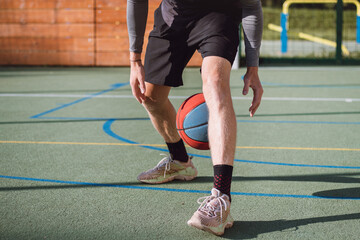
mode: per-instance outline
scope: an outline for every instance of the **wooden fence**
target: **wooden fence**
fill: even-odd
[[[129,66],[129,45],[126,21],[126,0],[0,0],[0,65],[53,65],[76,66]],[[144,50],[147,42],[147,37],[153,25],[153,13],[162,0],[149,0],[149,9],[148,22],[146,30]],[[197,66],[201,64],[201,57],[197,52],[188,65]]]

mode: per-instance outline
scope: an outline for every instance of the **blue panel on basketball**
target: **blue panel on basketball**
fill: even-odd
[[[209,115],[207,106],[205,100],[203,93],[197,93],[187,98],[181,105],[178,110],[176,117],[176,124],[180,137],[190,146],[196,149],[203,150],[209,150],[210,148],[208,140],[208,121]]]
[[[186,129],[191,128],[205,124],[207,124],[208,120],[208,111],[206,103],[202,103],[189,112],[185,118],[183,122],[183,128]]]
[[[206,124],[207,125],[202,125],[198,127],[192,128],[185,130],[186,135],[190,138],[197,141],[204,142],[208,142],[208,136],[207,131],[208,125]]]

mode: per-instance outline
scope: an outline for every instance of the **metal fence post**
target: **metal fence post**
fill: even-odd
[[[343,23],[343,0],[339,0],[337,1],[336,10],[336,62],[337,64],[341,64],[342,62],[342,41]]]

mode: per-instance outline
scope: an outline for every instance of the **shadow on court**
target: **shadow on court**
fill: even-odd
[[[356,187],[358,188],[351,188],[337,189],[322,191],[314,193],[313,192],[313,196],[326,197],[335,197],[354,198],[360,198],[360,187]]]
[[[359,178],[355,176],[360,176],[360,172],[354,172],[350,173],[326,174],[301,175],[276,176],[267,176],[247,177],[233,176],[232,180],[235,181],[283,181],[306,182],[316,182],[339,183],[360,183]],[[193,180],[192,179],[192,183],[207,183],[205,182],[212,183],[213,181],[213,176],[200,176]],[[187,182],[174,181],[173,184],[185,183]]]
[[[91,188],[112,187],[116,187],[120,188],[123,186],[138,186],[143,185],[139,182],[122,182],[118,183],[94,183],[74,184],[70,184],[72,183],[66,184],[46,185],[33,186],[29,186],[9,187],[2,187],[0,188],[0,192],[5,191],[17,191],[38,190],[45,190],[66,189],[72,189],[87,188]]]
[[[354,173],[338,174],[307,175],[283,176],[246,177],[233,176],[233,182],[240,181],[283,181],[316,182],[345,183],[359,183],[359,178],[355,177],[360,175],[359,171]],[[72,189],[81,188],[97,188],[101,187],[122,188],[126,188],[126,186],[153,187],[160,186],[158,185],[149,185],[136,181],[134,182],[123,182],[101,183],[94,183],[88,182],[80,183],[76,182],[64,184],[46,185],[34,186],[4,187],[0,188],[0,192],[5,191],[13,191],[36,190]],[[349,188],[329,190],[313,193],[312,196],[325,197],[331,197],[360,198],[360,187],[355,188]],[[181,181],[174,181],[166,184],[171,185],[177,185],[203,183],[207,183],[211,184],[213,181],[213,176],[200,176],[190,182],[192,183]]]
[[[257,237],[258,235],[268,233],[280,231],[297,231],[300,226],[318,223],[333,222],[348,220],[353,220],[360,219],[360,213],[351,213],[353,214],[348,214],[329,216],[309,218],[300,219],[292,220],[286,220],[262,221],[235,221],[234,226],[226,231],[223,237],[229,239],[252,239]]]

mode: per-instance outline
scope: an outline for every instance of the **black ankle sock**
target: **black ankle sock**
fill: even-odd
[[[224,194],[228,195],[231,201],[230,191],[232,178],[233,166],[227,165],[215,165],[214,167],[213,165],[214,173],[214,188],[215,188]]]
[[[179,140],[181,141],[174,143],[166,143],[168,147],[170,154],[171,158],[175,160],[177,160],[183,162],[188,162],[188,158],[189,158],[184,144],[182,139]]]

